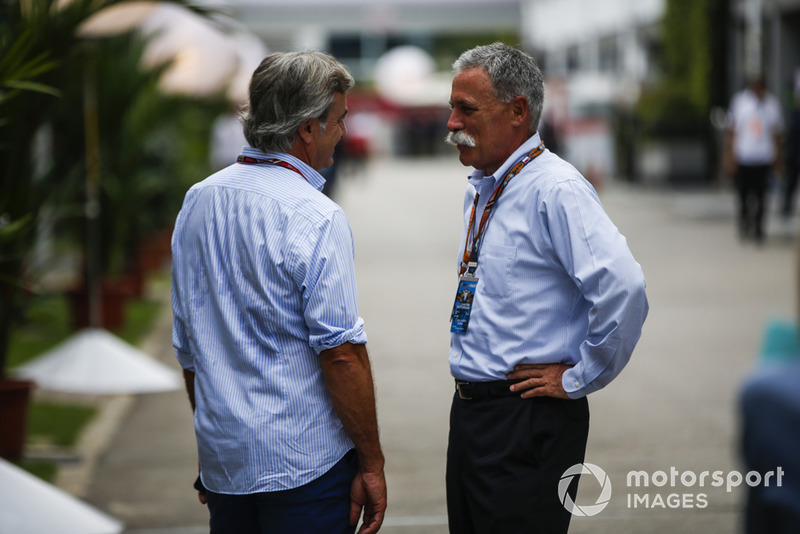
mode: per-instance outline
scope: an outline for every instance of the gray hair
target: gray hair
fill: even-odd
[[[530,132],[536,131],[541,117],[544,101],[544,85],[542,73],[533,57],[519,50],[499,42],[488,45],[476,47],[463,53],[453,64],[453,70],[455,74],[476,68],[481,68],[488,73],[496,96],[499,102],[509,103],[518,96],[523,96],[527,98],[529,112],[531,116]]]
[[[319,119],[323,134],[329,113],[335,102],[335,93],[347,93],[354,85],[353,77],[344,66],[331,56],[320,51],[275,53],[267,56],[256,69],[251,79],[249,89],[249,105],[242,115],[243,129],[246,140],[250,145],[263,151],[288,152],[295,143],[297,130],[307,119]]]

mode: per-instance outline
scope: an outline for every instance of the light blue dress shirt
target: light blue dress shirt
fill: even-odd
[[[495,205],[487,225],[476,272],[478,280],[467,334],[452,333],[449,360],[452,376],[467,381],[504,380],[517,364],[563,363],[575,366],[563,373],[562,384],[569,397],[579,398],[603,387],[613,380],[627,363],[639,338],[648,309],[643,272],[630,252],[625,239],[604,212],[596,192],[575,168],[546,149],[511,180]],[[460,246],[466,242],[466,230],[476,192],[480,193],[476,221],[480,220],[483,207],[505,172],[541,142],[537,133],[525,143],[490,177],[478,170],[472,173],[464,205],[465,228]],[[458,254],[459,265],[464,251],[461,247]]]
[[[290,163],[304,175],[276,165],[235,163],[190,188],[176,222],[172,243],[173,256],[172,285],[174,319],[173,342],[180,365],[195,373],[196,410],[194,418],[202,480],[207,488],[217,493],[246,494],[292,489],[324,475],[353,446],[335,412],[323,380],[319,352],[345,343],[366,344],[363,320],[358,316],[353,240],[348,221],[340,208],[320,192],[325,180],[307,164],[287,154],[266,154],[246,146],[241,154],[255,158],[275,157]]]

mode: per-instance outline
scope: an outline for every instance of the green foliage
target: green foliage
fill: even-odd
[[[19,461],[19,467],[43,480],[49,482],[53,482],[58,471],[58,467],[56,463],[49,461],[28,460]]]
[[[708,115],[712,106],[719,105],[724,96],[723,82],[726,58],[724,54],[725,42],[725,21],[728,8],[726,0],[667,0],[662,27],[663,44],[661,62],[662,79],[658,85],[644,92],[637,106],[637,112],[646,134],[664,136],[681,135],[689,133],[702,133],[708,126]]]
[[[449,71],[453,62],[464,52],[477,46],[487,45],[496,42],[503,42],[512,46],[520,46],[520,37],[517,32],[492,32],[463,34],[443,35],[435,37],[432,48],[433,48],[432,54],[437,64],[438,68]]]
[[[91,13],[104,3],[76,0],[59,9],[55,0],[13,0],[0,3],[0,115],[0,232],[2,236],[0,254],[0,379],[4,373],[10,327],[22,315],[23,295],[26,273],[24,260],[36,237],[35,231],[39,213],[51,192],[59,189],[59,182],[44,182],[34,150],[36,134],[47,121],[62,91],[58,82],[63,76],[61,68],[65,60],[80,48],[76,28]]]
[[[641,96],[637,105],[638,116],[641,122],[643,133],[647,135],[655,135],[661,137],[677,137],[702,131],[705,115],[683,87],[679,84],[665,82],[654,90],[645,93]]]
[[[71,447],[75,445],[82,429],[92,418],[97,411],[94,407],[38,401],[31,404],[28,425],[28,439],[32,441],[44,442],[61,447]]]
[[[145,300],[135,300],[128,303],[126,310],[126,322],[117,333],[120,338],[133,345],[137,345],[142,340],[146,334],[152,330],[155,320],[159,316],[162,306],[160,302]]]
[[[19,327],[14,329],[10,340],[8,354],[8,362],[9,368],[14,368],[34,357],[42,354],[67,338],[71,332],[68,304],[66,297],[59,295],[39,295],[30,297],[27,303],[25,318],[21,320]]]
[[[24,31],[15,42],[7,43],[10,37],[7,33],[0,34],[0,47],[6,51],[0,60],[0,86],[3,90],[0,94],[0,104],[7,102],[24,91],[39,92],[59,97],[60,93],[56,88],[34,81],[39,77],[57,67],[58,62],[48,59],[49,52],[45,51],[37,54],[34,50],[35,38],[30,31]]]
[[[120,272],[130,260],[139,242],[148,232],[170,225],[188,184],[207,175],[208,136],[214,116],[225,107],[220,99],[211,103],[163,96],[156,89],[157,72],[144,73],[137,67],[142,45],[130,35],[91,41],[80,37],[77,29],[93,14],[122,0],[8,0],[0,2],[0,379],[4,374],[11,326],[24,317],[25,291],[36,281],[26,262],[35,242],[42,213],[53,214],[60,240],[69,239],[78,247],[83,238],[86,168],[85,97],[88,88],[97,88],[100,138],[101,207],[104,265],[106,273]],[[168,0],[188,7],[186,0]],[[206,10],[190,7],[201,14]]]
[[[130,34],[95,42],[79,37],[78,28],[93,14],[122,0],[0,0],[0,381],[5,377],[6,367],[14,367],[56,345],[71,334],[70,312],[64,295],[38,295],[28,290],[37,281],[27,262],[45,214],[55,219],[59,242],[71,241],[75,247],[82,241],[86,172],[85,96],[87,88],[97,88],[100,137],[101,198],[107,270],[122,269],[141,236],[170,224],[188,184],[207,175],[208,138],[213,118],[224,106],[221,101],[205,102],[163,96],[156,89],[157,72],[143,73],[137,66],[142,47]],[[94,411],[90,408],[36,403],[28,419],[31,438],[70,447]],[[133,344],[151,327],[159,304],[137,300],[128,304],[126,325],[118,334]],[[52,479],[58,467],[48,462],[23,462],[23,467],[46,479]],[[189,0],[163,0],[187,6]],[[207,10],[189,7],[202,15]]]
[[[121,274],[135,261],[140,243],[149,235],[171,225],[188,185],[181,178],[191,168],[194,182],[208,174],[208,145],[213,119],[228,106],[221,98],[205,101],[162,94],[157,85],[162,69],[142,73],[138,65],[145,44],[129,35],[106,40],[89,51],[93,65],[93,82],[97,97],[100,140],[100,213],[102,272],[111,277]],[[71,221],[69,233],[80,240],[84,221],[80,207],[86,198],[82,185],[85,178],[85,150],[82,135],[84,86],[73,79],[59,102],[55,119],[59,131],[78,128],[74,135],[60,135],[53,139],[55,162],[52,172],[67,173],[74,182],[62,188],[58,216]],[[65,71],[81,71],[83,58],[76,58]]]
[[[89,406],[42,401],[34,401],[29,408],[26,441],[30,444],[36,444],[49,447],[71,448],[75,446],[83,430],[96,414],[97,408]],[[46,459],[39,460],[24,460],[19,464],[21,468],[46,481],[53,482],[58,472],[58,462]]]
[[[680,89],[686,99],[698,110],[705,110],[708,97],[708,79],[710,60],[709,31],[711,23],[707,16],[709,4],[715,0],[668,0],[663,25],[664,50],[663,67],[667,83],[680,83],[675,89]]]

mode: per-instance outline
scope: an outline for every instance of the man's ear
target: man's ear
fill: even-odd
[[[313,143],[314,138],[314,129],[319,126],[315,124],[316,119],[308,119],[301,124],[298,130],[298,133],[301,139],[307,144]]]
[[[527,125],[530,121],[528,103],[528,99],[523,96],[517,96],[511,101],[512,123],[514,126]]]

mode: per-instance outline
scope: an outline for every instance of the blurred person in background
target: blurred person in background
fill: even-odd
[[[449,527],[452,534],[565,533],[571,518],[559,495],[559,482],[566,470],[583,462],[589,427],[587,395],[609,384],[625,367],[639,338],[648,309],[643,272],[629,250],[626,241],[605,213],[594,189],[575,168],[544,147],[537,131],[544,99],[543,75],[532,57],[502,43],[469,49],[454,64],[447,142],[457,147],[461,164],[473,167],[465,197],[460,276],[451,322],[450,368],[457,384],[451,408],[446,480]],[[572,483],[567,494],[574,501],[578,486]]]
[[[782,114],[778,100],[767,91],[763,77],[754,77],[746,88],[733,96],[728,113],[728,129],[726,135],[723,164],[728,175],[733,176],[738,195],[739,212],[738,219],[739,236],[743,239],[753,239],[758,243],[763,243],[765,236],[764,221],[766,209],[766,197],[771,171],[780,176],[781,166],[781,138],[783,130]]]
[[[318,170],[331,166],[335,147],[345,133],[346,95],[355,82],[346,68],[330,56],[316,52],[274,53],[265,58],[252,76],[244,132],[247,142],[236,162],[192,187],[185,198],[173,232],[173,342],[193,409],[200,468],[197,486],[201,503],[209,505],[211,534],[287,533],[353,533],[363,508],[362,534],[378,532],[386,509],[384,460],[379,441],[372,376],[362,318],[358,316],[352,233],[343,210],[320,192],[325,182]]]
[[[792,320],[772,319],[767,324],[761,344],[760,359],[753,371],[744,380],[738,393],[738,404],[740,427],[740,451],[747,473],[757,472],[760,476],[758,483],[747,485],[747,499],[744,511],[744,534],[800,534],[800,412],[800,342],[798,318]],[[795,256],[795,285],[800,281],[800,253]],[[800,304],[800,286],[796,286],[796,296]],[[751,474],[747,480],[755,480]],[[795,309],[800,313],[800,306]]]
[[[212,171],[217,171],[231,164],[243,147],[248,144],[244,136],[240,114],[240,106],[234,106],[227,112],[222,114],[216,118],[212,126],[210,145],[210,163]]]
[[[796,534],[800,532],[800,425],[800,352],[794,352],[792,359],[778,363],[764,363],[746,379],[739,394],[739,406],[742,425],[741,450],[747,472],[759,472],[762,478],[762,483],[747,486],[748,495],[745,510],[745,534]]]
[[[323,169],[319,172],[325,180],[325,183],[322,190],[323,194],[333,199],[338,180],[339,170],[342,166],[343,160],[346,157],[343,142],[338,142],[334,149],[333,160],[333,164],[329,167]]]
[[[793,107],[789,117],[786,139],[785,148],[786,173],[784,177],[784,196],[782,210],[782,215],[785,219],[789,219],[794,213],[794,200],[798,179],[800,175],[800,71],[795,76]]]

